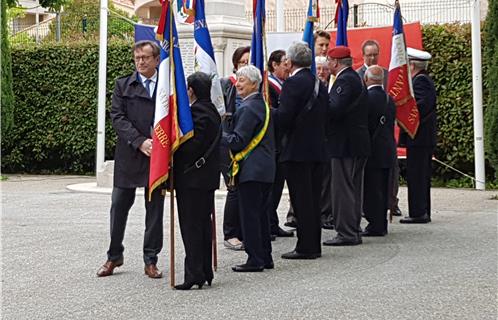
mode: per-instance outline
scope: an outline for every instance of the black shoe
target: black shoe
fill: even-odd
[[[296,250],[289,252],[288,253],[284,253],[281,257],[283,259],[305,259],[303,260],[312,259],[316,259],[321,257],[321,253],[311,254],[298,253]]]
[[[431,218],[429,216],[425,215],[424,216],[418,217],[410,217],[408,216],[401,219],[400,220],[399,222],[401,223],[408,224],[423,224],[431,222]]]
[[[342,239],[335,237],[335,238],[328,240],[324,241],[323,244],[325,246],[353,246],[357,245],[362,244],[362,242],[361,238],[357,240],[350,240]]]
[[[386,235],[388,233],[386,232],[379,232],[367,231],[368,230],[361,232],[361,236],[364,237],[382,237]]]
[[[195,282],[186,282],[182,284],[174,286],[175,289],[178,290],[189,290],[195,285],[199,286],[198,287],[198,289],[202,289],[203,286],[206,281],[204,279],[203,281]],[[209,279],[208,284],[211,285],[211,280],[210,281]]]
[[[275,263],[271,262],[269,263],[268,263],[264,265],[264,269],[274,269],[274,264]]]
[[[260,272],[264,270],[264,267],[262,266],[252,266],[245,264],[240,264],[242,265],[237,265],[231,268],[235,272]]]
[[[279,226],[277,230],[274,234],[272,231],[272,238],[273,236],[278,237],[292,237],[294,236],[294,232],[292,231],[287,231],[283,229],[280,227]]]
[[[392,211],[392,215],[395,216],[402,216],[402,213],[398,206],[395,206],[397,207],[393,210],[390,211]]]
[[[297,228],[297,224],[296,221],[292,220],[293,221],[288,221],[284,223],[284,226],[292,228]]]

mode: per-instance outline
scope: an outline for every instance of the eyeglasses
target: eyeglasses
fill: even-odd
[[[240,60],[239,62],[238,60],[238,65],[239,67],[243,66],[247,66],[249,62],[247,61],[249,60]]]
[[[153,55],[146,55],[144,56],[135,56],[134,59],[136,62],[140,62],[141,60],[146,61],[150,60],[151,57],[153,57]]]

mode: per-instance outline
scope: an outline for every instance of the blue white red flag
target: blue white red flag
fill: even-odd
[[[309,4],[308,8],[307,17],[303,34],[303,41],[307,43],[312,52],[312,61],[311,70],[313,74],[316,74],[315,54],[314,35],[314,23],[319,20],[319,5],[318,0],[309,0]]]
[[[192,24],[194,21],[194,9],[196,5],[196,0],[176,0],[177,5],[176,10],[177,14],[175,16],[177,21],[180,23]]]
[[[225,107],[223,94],[215,60],[214,52],[209,31],[206,22],[204,0],[195,0],[195,8],[194,36],[195,44],[194,48],[195,54],[195,69],[210,75],[212,80],[211,95],[211,99],[221,116],[225,113]]]
[[[391,55],[391,59],[389,67],[388,82],[388,93],[393,99],[396,105],[396,116],[398,124],[413,138],[417,131],[419,124],[419,113],[414,96],[410,71],[408,64],[408,59],[401,12],[398,0],[396,0],[393,27],[393,33]]]
[[[161,59],[158,74],[153,132],[153,145],[150,162],[149,187],[149,198],[154,189],[167,180],[173,154],[178,146],[193,135],[193,123],[189,103],[178,38],[174,16],[168,0],[162,0],[162,11],[157,32],[157,36],[161,44]]]
[[[342,45],[343,46],[348,46],[347,29],[349,10],[348,0],[336,0],[336,10],[335,19],[337,27],[336,46]]]
[[[265,101],[269,102],[268,93],[268,80],[266,68],[266,46],[265,23],[265,0],[253,0],[253,21],[254,21],[250,55],[251,55],[251,64],[255,66],[260,70],[263,80],[262,87],[262,91]]]

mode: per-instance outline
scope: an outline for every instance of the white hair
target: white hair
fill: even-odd
[[[262,79],[261,73],[259,69],[252,65],[248,65],[241,68],[236,72],[236,76],[237,78],[242,76],[247,78],[253,83],[257,83],[258,87],[261,83]]]
[[[315,63],[316,65],[320,65],[327,64],[327,58],[323,56],[316,56],[315,59]]]

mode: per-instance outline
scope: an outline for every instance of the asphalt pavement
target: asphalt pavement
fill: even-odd
[[[223,249],[222,224],[225,194],[221,191],[216,195],[218,267],[212,287],[205,287],[201,290],[175,291],[169,286],[169,205],[165,206],[165,244],[157,265],[165,274],[164,279],[154,280],[143,275],[142,244],[144,225],[144,195],[138,195],[129,217],[125,240],[125,263],[112,277],[96,278],[96,271],[105,260],[109,237],[110,190],[89,187],[95,181],[94,177],[70,176],[10,176],[0,183],[2,198],[1,260],[2,268],[2,319],[299,319],[497,319],[498,268],[497,235],[498,200],[492,200],[498,191],[479,191],[459,189],[432,189],[433,223],[425,225],[402,225],[397,217],[389,227],[389,234],[382,238],[363,238],[363,245],[352,247],[322,247],[322,258],[316,260],[292,261],[280,259],[280,255],[293,249],[297,238],[279,238],[272,244],[275,269],[253,274],[239,274],[231,271],[231,266],[245,262],[245,253]],[[177,283],[183,282],[183,245],[176,225],[176,275]],[[282,222],[288,207],[288,198],[285,193],[278,211]],[[406,188],[400,188],[400,207],[403,212],[407,211]],[[322,239],[331,238],[335,232],[323,230]]]

